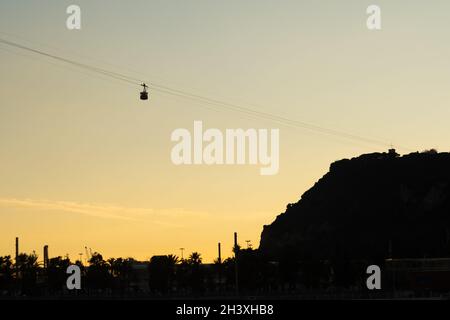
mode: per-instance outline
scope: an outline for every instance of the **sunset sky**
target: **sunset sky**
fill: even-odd
[[[139,101],[140,88],[31,53],[0,44],[0,255],[14,254],[14,237],[20,236],[22,253],[35,251],[42,257],[42,247],[47,243],[51,256],[69,254],[74,261],[86,246],[108,257],[130,256],[140,259],[162,254],[199,251],[207,263],[216,257],[217,242],[222,242],[224,256],[231,255],[233,232],[238,232],[241,246],[249,239],[257,248],[263,225],[270,223],[328,170],[331,162],[369,152],[386,151],[391,142],[400,153],[433,148],[448,152],[450,141],[450,59],[450,2],[362,0],[294,1],[243,0],[149,1],[76,0],[81,9],[82,30],[69,31],[66,27],[66,9],[73,1],[0,1],[0,37],[60,56],[148,81],[287,118],[386,142],[386,147],[287,126],[263,119],[249,118],[228,110],[212,110],[193,100],[150,91],[150,101]],[[194,120],[201,120],[206,128],[280,128],[280,170],[276,176],[261,176],[257,165],[174,166],[171,161],[171,132],[178,128],[192,129]],[[382,9],[382,31],[369,31],[366,27],[366,7],[377,3]]]

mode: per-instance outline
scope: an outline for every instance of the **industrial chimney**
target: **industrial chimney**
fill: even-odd
[[[48,268],[49,255],[48,252],[48,245],[45,245],[43,251],[44,249],[44,267],[45,269]]]
[[[17,236],[15,239],[15,258],[16,266],[18,262],[19,250],[19,239]]]

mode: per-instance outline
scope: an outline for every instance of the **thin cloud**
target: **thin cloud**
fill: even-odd
[[[0,198],[0,206],[6,207],[32,209],[37,210],[59,211],[75,213],[104,218],[127,220],[137,220],[129,215],[131,209],[118,207],[96,205],[64,201],[57,201],[41,200],[27,199],[5,198]]]
[[[121,220],[135,222],[147,222],[159,225],[163,227],[182,228],[192,226],[201,223],[207,223],[213,221],[222,221],[222,223],[231,223],[247,221],[255,221],[259,222],[262,218],[268,216],[260,212],[257,214],[222,214],[218,212],[215,214],[198,211],[192,211],[182,208],[164,208],[160,209],[136,207],[130,207],[107,204],[100,204],[84,203],[69,201],[62,201],[35,199],[0,198],[0,207],[8,208],[25,209],[36,211],[50,211],[72,213],[80,214],[100,218]]]
[[[179,208],[162,209],[129,207],[106,204],[93,204],[68,201],[40,200],[32,199],[0,198],[0,207],[33,209],[31,210],[55,211],[75,213],[102,218],[135,221],[140,221],[149,220],[154,223],[169,226],[175,226],[180,227],[180,224],[162,220],[177,220],[181,218],[206,218],[211,215],[203,213],[194,212]]]

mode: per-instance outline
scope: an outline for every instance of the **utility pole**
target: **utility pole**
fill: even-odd
[[[218,246],[218,267],[218,276],[219,290],[222,291],[222,266],[221,249],[221,244],[219,241]]]
[[[86,267],[89,263],[90,257],[89,252],[87,246],[85,246],[85,250],[86,256],[85,260],[86,262]]]
[[[19,276],[19,262],[18,264],[19,256],[19,239],[17,236],[15,239],[15,272],[16,280]]]
[[[15,283],[16,283],[15,287],[15,291],[18,292],[19,288],[19,281],[16,280],[19,278],[19,239],[17,236],[15,239],[15,275],[16,279]]]
[[[239,248],[238,243],[237,232],[234,232],[234,248],[233,250],[235,254],[235,285],[236,295],[239,296],[239,289],[238,270],[238,262]]]
[[[183,248],[180,248],[181,254],[181,260],[184,260],[183,251],[184,253],[185,248],[181,247]]]
[[[19,239],[17,236],[15,239],[15,257],[16,269],[18,265],[19,247]]]
[[[222,261],[221,256],[221,244],[219,241],[218,246],[218,262],[220,265]]]
[[[44,254],[44,268],[46,269],[48,268],[49,260],[49,256],[48,245],[45,245],[43,250]]]

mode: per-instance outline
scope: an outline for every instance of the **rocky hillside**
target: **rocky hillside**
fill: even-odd
[[[356,158],[342,160],[332,163],[329,170],[311,189],[304,193],[297,203],[289,204],[285,212],[279,215],[271,225],[265,226],[261,236],[260,249],[262,253],[274,260],[284,255],[322,259],[343,256],[354,259],[417,257],[450,257],[450,153],[439,153],[432,151],[421,153],[412,153],[401,157],[392,150],[388,153],[375,153],[362,155]]]

